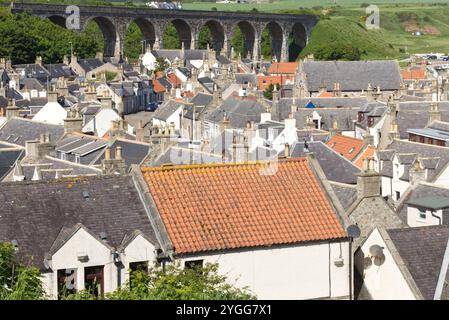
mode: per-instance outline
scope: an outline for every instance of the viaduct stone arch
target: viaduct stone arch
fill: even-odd
[[[313,28],[319,19],[315,16],[309,15],[275,14],[248,12],[234,12],[175,10],[119,7],[113,6],[78,6],[80,26],[75,30],[83,30],[90,21],[94,21],[99,25],[105,40],[105,56],[114,57],[119,57],[123,52],[125,34],[130,24],[134,21],[142,32],[144,41],[154,49],[163,48],[163,35],[170,21],[174,25],[185,48],[196,49],[198,45],[198,38],[201,28],[205,26],[210,30],[212,36],[214,49],[229,56],[230,52],[233,30],[237,25],[241,30],[245,39],[245,55],[249,55],[254,59],[258,59],[260,55],[260,47],[262,32],[266,26],[271,34],[273,52],[279,61],[289,61],[289,37],[292,33],[296,49],[301,50],[307,43]],[[21,3],[12,3],[12,14],[26,12],[49,19],[56,24],[62,26],[66,26],[66,20],[72,16],[65,5]]]

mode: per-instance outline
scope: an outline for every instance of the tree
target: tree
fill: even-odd
[[[34,267],[29,267],[22,264],[17,261],[15,248],[11,243],[8,242],[0,244],[0,300],[36,300],[45,298],[45,295],[42,283],[40,279],[40,273],[38,269]]]
[[[158,57],[156,60],[156,66],[154,72],[164,71],[169,67],[169,63],[162,57]]]
[[[266,99],[271,100],[273,99],[274,84],[273,86],[272,82],[264,91],[263,94]],[[276,84],[276,87],[278,88],[281,86],[278,84]]]
[[[361,53],[359,49],[350,44],[333,43],[331,44],[324,44],[320,46],[315,50],[314,55],[317,60],[344,60],[353,61],[360,60],[361,56]]]
[[[153,267],[147,272],[140,270],[131,272],[130,279],[126,285],[119,289],[111,293],[105,295],[102,299],[111,300],[242,300],[255,299],[255,296],[248,292],[246,288],[240,289],[234,287],[228,283],[226,277],[218,274],[218,264],[207,264],[202,268],[189,269],[187,268],[181,268],[175,264],[167,266],[164,271],[161,267]],[[97,298],[84,291],[79,293],[67,296],[66,299],[74,300],[95,299]]]

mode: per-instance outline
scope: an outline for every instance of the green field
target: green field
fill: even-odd
[[[362,58],[404,58],[411,53],[440,52],[449,52],[449,5],[447,1],[426,0],[414,3],[410,0],[398,0],[388,3],[384,0],[337,0],[337,7],[333,1],[325,0],[284,0],[268,4],[221,4],[200,2],[184,3],[184,9],[201,10],[210,10],[214,7],[219,10],[242,11],[257,9],[262,12],[276,12],[297,11],[301,8],[313,9],[317,14],[324,15],[314,30],[309,44],[302,54],[312,53],[319,44],[337,42],[352,44],[360,48],[363,53]],[[380,30],[368,30],[363,26],[366,13],[362,5],[367,3],[376,4],[380,7]],[[425,32],[419,36],[414,35],[410,30],[406,30],[406,26],[433,31]]]
[[[310,8],[319,6],[324,7],[340,6],[343,7],[359,7],[363,4],[390,5],[403,4],[410,5],[425,4],[425,5],[446,3],[449,1],[439,0],[423,0],[419,1],[407,0],[393,0],[391,1],[381,0],[307,0],[283,0],[265,4],[254,4],[250,3],[244,4],[223,4],[212,2],[206,2],[184,1],[183,8],[187,10],[210,10],[215,7],[220,11],[248,11],[254,8],[261,11],[273,12],[283,10],[292,10],[302,8]],[[139,1],[135,1],[136,4],[142,3]]]

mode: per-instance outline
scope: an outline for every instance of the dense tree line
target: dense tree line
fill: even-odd
[[[42,56],[45,63],[54,63],[62,61],[64,55],[69,55],[72,49],[79,57],[86,58],[94,57],[96,52],[103,51],[104,42],[102,34],[96,22],[91,22],[83,32],[76,32],[59,27],[48,20],[27,14],[12,15],[7,8],[0,8],[0,57],[10,57],[15,64],[34,62],[36,55]],[[362,54],[356,47],[342,41],[335,41],[331,44],[327,43],[315,44],[305,52],[314,53],[316,58],[320,60],[358,60]],[[127,30],[124,46],[124,55],[132,61],[137,60],[144,50],[142,32],[134,22]],[[179,37],[174,26],[170,23],[164,35],[163,43],[166,49],[181,48]],[[271,37],[267,28],[262,32],[261,53],[265,59],[272,59]],[[240,29],[236,26],[231,43],[235,52],[243,55],[244,47],[244,37]],[[204,26],[199,33],[199,49],[204,49],[209,45],[213,49],[213,39],[208,28]],[[290,41],[290,56],[296,57],[298,52],[291,36]]]

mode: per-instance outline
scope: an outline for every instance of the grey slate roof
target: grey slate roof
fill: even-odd
[[[264,106],[258,102],[253,100],[247,100],[233,99],[232,97],[225,100],[222,105],[207,116],[206,120],[214,123],[218,123],[222,121],[225,113],[229,120],[232,128],[242,128],[246,127],[247,120],[248,121],[260,122],[260,113],[266,112]]]
[[[449,122],[438,121],[434,121],[429,125],[428,124],[427,128],[443,131],[449,133]]]
[[[309,152],[314,154],[328,180],[348,184],[356,184],[357,180],[356,174],[361,170],[348,160],[337,153],[322,142],[308,142],[308,148]],[[297,142],[292,146],[290,156],[293,157],[303,157],[308,153],[304,151],[304,142]]]
[[[89,72],[103,65],[104,64],[101,60],[97,59],[78,59],[78,63],[85,72]]]
[[[28,182],[6,183],[0,184],[0,242],[18,240],[18,255],[23,261],[30,262],[44,270],[43,260],[63,228],[72,228],[76,223],[81,223],[97,236],[103,231],[108,235],[107,242],[110,246],[118,247],[126,236],[134,231],[139,230],[156,244],[156,237],[131,177],[125,176],[103,176],[96,177],[56,180],[41,182]],[[85,200],[82,192],[88,192],[91,196]]]
[[[368,103],[367,99],[364,97],[343,97],[321,98],[316,98],[312,97],[310,98],[304,98],[300,99],[296,98],[293,101],[293,98],[284,98],[280,99],[279,104],[281,110],[283,115],[287,115],[290,111],[293,104],[298,108],[304,108],[310,101],[314,104],[316,108],[353,108],[360,109]]]
[[[401,159],[410,166],[412,165],[413,161],[410,159],[414,157],[413,153],[421,158],[433,158],[431,165],[435,168],[428,168],[428,176],[427,181],[433,181],[440,173],[446,166],[449,162],[449,148],[445,147],[437,146],[426,144],[413,142],[402,140],[394,140],[386,149],[394,150],[398,154],[408,154],[407,156],[403,155]],[[436,159],[436,158],[440,158],[437,164],[435,167]],[[408,180],[408,176],[407,178],[404,180]]]
[[[80,176],[87,175],[98,175],[102,174],[101,170],[91,167],[84,165],[78,164],[68,161],[60,160],[50,156],[47,156],[38,160],[34,159],[28,159],[26,156],[21,162],[22,172],[26,180],[31,181],[36,169],[36,164],[40,170],[41,176],[41,180],[52,180],[56,178],[56,170],[63,170],[58,173],[58,177],[62,178],[63,176],[72,175]]]
[[[337,197],[345,210],[346,210],[353,204],[356,199],[357,201],[357,190],[355,185],[346,184],[338,183],[331,181],[330,180],[330,184]]]
[[[221,55],[217,55],[217,57],[216,58],[219,63],[223,65],[231,64],[231,61],[226,57]]]
[[[422,129],[426,127],[428,123],[428,115],[431,103],[430,101],[425,101],[423,102],[401,102],[399,108],[396,119],[401,139],[408,139],[408,129]],[[441,120],[449,123],[449,102],[445,101],[440,101],[442,102],[438,102],[439,109],[441,113]]]
[[[66,153],[66,159],[69,161],[75,162],[76,155],[80,157],[80,163],[86,165],[90,164],[99,157],[105,147],[108,145],[108,141],[94,136],[82,135],[74,134],[76,135],[70,135],[65,137],[56,145],[56,149],[58,156],[62,153]]]
[[[11,143],[18,145],[25,146],[25,141],[31,140],[35,140],[39,138],[41,134],[50,134],[50,140],[53,144],[62,137],[64,133],[64,129],[62,125],[56,125],[28,120],[19,118],[12,118],[5,123],[0,129],[0,141]]]
[[[25,152],[23,149],[0,149],[0,181],[7,175],[14,166],[17,161],[18,161],[24,156]]]
[[[331,108],[309,109],[302,108],[297,110],[294,115],[294,117],[296,120],[296,127],[299,129],[305,128],[306,124],[306,117],[312,115],[314,111],[319,114],[320,117],[322,117],[321,122],[321,130],[329,130],[332,126],[333,120],[336,119],[338,126],[338,130],[346,131],[350,131],[354,130],[354,120],[357,120],[358,109],[337,109]]]
[[[51,78],[56,78],[63,77],[67,78],[75,75],[75,74],[69,66],[65,64],[61,63],[57,64],[49,64],[45,65],[45,67],[49,72],[51,76]]]
[[[183,106],[183,104],[184,103],[173,100],[168,100],[158,107],[158,108],[154,113],[153,118],[156,119],[160,120],[165,121],[176,112],[179,108]]]
[[[407,201],[407,204],[413,206],[419,207],[428,208],[436,210],[442,209],[449,208],[449,199],[448,197],[436,196],[430,196],[426,197],[418,198],[413,198]]]
[[[198,82],[210,93],[213,93],[214,91],[214,87],[215,83],[211,78],[207,77],[201,77],[203,78],[198,78]]]
[[[406,193],[404,193],[403,198],[397,208],[397,212],[400,218],[405,222],[407,221],[407,207],[408,207],[407,203],[410,201],[415,202],[419,199],[430,197],[435,197],[449,199],[449,188],[429,183],[423,182],[425,183],[419,183],[416,187],[411,189]],[[445,218],[443,215],[443,224],[449,225],[449,220],[445,222]]]
[[[448,266],[443,266],[443,258],[447,247],[449,236],[449,226],[428,226],[426,227],[420,227],[400,229],[391,229],[387,231],[398,252],[408,269],[420,291],[425,299],[430,300],[434,299],[436,289],[441,269]],[[442,291],[446,293],[440,298],[443,300],[448,298],[447,289]],[[448,275],[446,273],[446,282]]]
[[[147,156],[150,150],[150,145],[148,144],[133,141],[122,139],[116,139],[113,143],[109,145],[112,159],[115,158],[115,150],[119,145],[122,149],[122,157],[128,170],[130,169],[131,165],[135,164],[136,165],[140,165]],[[99,165],[104,158],[104,153],[105,149],[101,149],[104,150],[94,163]]]
[[[430,128],[426,128],[422,129],[408,129],[407,132],[421,136],[423,136],[432,138],[445,141],[449,141],[449,132]]]
[[[155,167],[170,163],[174,165],[202,164],[222,163],[223,161],[221,155],[217,155],[204,151],[181,147],[177,146],[169,147],[166,152],[159,156],[151,165]]]
[[[190,102],[194,105],[197,106],[205,106],[209,105],[212,101],[213,100],[213,96],[209,94],[199,93],[197,95],[192,98]]]
[[[247,84],[251,83],[252,85],[257,86],[257,75],[255,74],[241,74],[237,73],[236,75],[235,73],[235,82],[238,84]]]
[[[323,82],[326,86],[328,91],[333,91],[334,83],[340,83],[340,87],[341,91],[356,91],[367,90],[369,83],[373,87],[380,86],[381,90],[399,90],[401,81],[401,77],[398,62],[391,60],[380,60],[378,61],[312,61],[302,63],[302,69],[306,76],[305,80],[309,91],[318,92]]]

